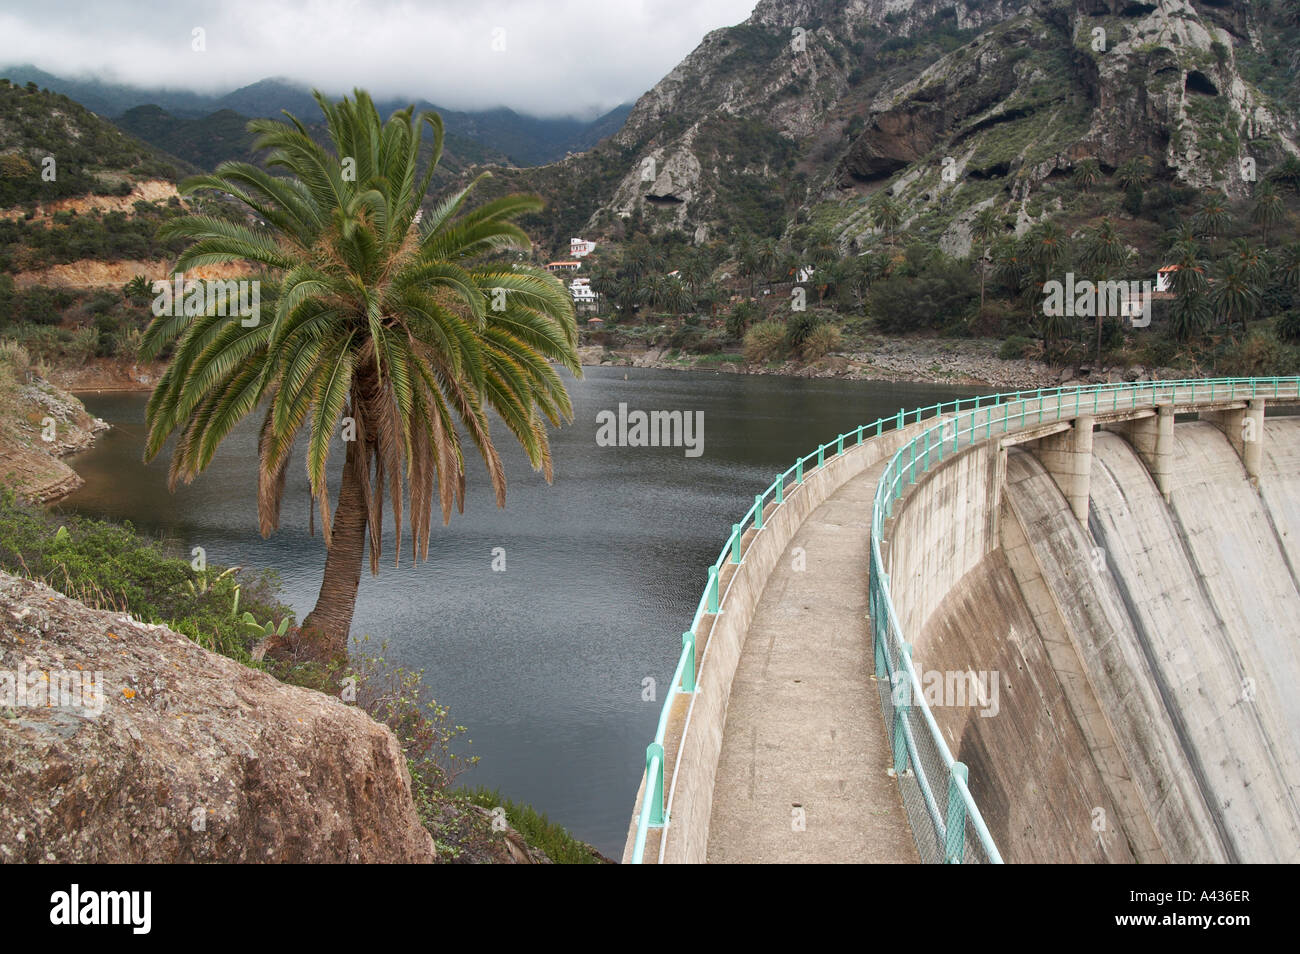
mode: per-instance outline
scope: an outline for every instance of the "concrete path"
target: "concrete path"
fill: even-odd
[[[887,775],[891,757],[881,714],[867,614],[868,535],[872,501],[884,462],[852,479],[806,519],[769,579],[751,624],[732,687],[712,809],[707,856],[709,863],[838,862],[918,862],[918,856],[895,780]]]

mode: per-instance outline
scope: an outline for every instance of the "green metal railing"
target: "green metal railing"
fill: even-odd
[[[1300,377],[1139,382],[1013,392],[959,399],[892,415],[845,433],[795,462],[763,492],[732,530],[716,561],[707,569],[707,581],[689,630],[682,635],[682,649],[659,720],[654,740],[646,749],[645,785],[631,861],[642,864],[648,830],[670,826],[672,792],[665,792],[664,738],[675,697],[696,691],[695,644],[703,617],[720,612],[719,582],[724,562],[743,563],[743,539],[748,527],[762,531],[767,505],[782,506],[786,495],[804,482],[807,465],[825,466],[828,452],[837,457],[868,438],[932,418],[939,420],[894,452],[877,486],[871,523],[869,601],[878,685],[893,752],[895,772],[922,859],[954,863],[1002,860],[970,792],[966,766],[954,760],[927,705],[890,592],[880,548],[885,521],[893,515],[894,505],[919,477],[962,448],[1010,432],[1079,416],[1167,403],[1184,406],[1263,397],[1300,399]]]

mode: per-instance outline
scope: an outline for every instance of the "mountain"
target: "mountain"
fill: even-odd
[[[308,87],[282,78],[268,78],[219,96],[158,88],[140,88],[88,79],[68,79],[22,64],[0,69],[0,75],[20,85],[30,82],[68,96],[102,116],[127,121],[122,126],[163,149],[168,142],[177,155],[228,154],[226,147],[210,150],[201,138],[209,132],[220,134],[231,121],[230,116],[280,118],[284,109],[308,122],[319,118],[319,110]],[[440,112],[448,135],[448,145],[456,155],[473,162],[499,161],[522,166],[531,166],[562,159],[568,153],[582,150],[615,131],[632,107],[628,103],[594,119],[530,117],[504,108],[468,112],[447,109],[417,98],[416,109]],[[376,101],[381,113],[386,114],[411,104],[412,99],[395,97]],[[165,130],[159,112],[171,119],[203,121],[201,126],[178,124],[175,130]],[[139,114],[140,107],[157,107],[157,112]]]
[[[10,83],[0,79],[0,210],[31,202],[45,202],[89,196],[128,197],[135,183],[150,180],[174,181],[186,169],[169,156],[129,136],[68,97]]]
[[[256,136],[246,130],[250,118],[227,107],[200,118],[184,118],[172,116],[156,105],[133,107],[113,122],[124,131],[200,169],[210,170],[225,160],[257,162],[263,157],[252,149]],[[443,155],[434,182],[435,190],[474,167],[488,163],[509,164],[506,155],[486,149],[480,142],[463,135],[448,133],[445,138]],[[318,106],[313,101],[311,111],[301,110],[297,113],[312,134],[323,142],[326,137]]]
[[[995,206],[1020,230],[1056,210],[1039,208],[1040,187],[1091,157],[1107,175],[1130,157],[1148,156],[1156,183],[1241,197],[1249,191],[1251,161],[1262,175],[1289,154],[1300,153],[1299,2],[1252,3],[1245,0],[761,0],[747,22],[709,33],[693,52],[639,100],[613,138],[580,156],[514,177],[550,196],[564,227],[538,223],[550,236],[574,228],[617,239],[632,223],[647,231],[676,230],[701,243],[743,229],[776,237],[794,222],[814,223],[833,232],[843,248],[865,248],[877,237],[869,206],[872,195],[885,190],[903,207],[904,227],[926,234],[952,253],[969,249],[969,221],[979,207]],[[575,203],[588,217],[576,222]]]

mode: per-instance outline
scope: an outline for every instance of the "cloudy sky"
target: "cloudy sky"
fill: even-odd
[[[450,108],[473,109],[502,105],[540,115],[589,115],[637,98],[697,45],[708,30],[744,21],[756,0],[35,0],[0,5],[0,67],[29,64],[61,76],[93,76],[119,83],[222,92],[271,76],[284,76],[336,93],[362,85],[377,95],[416,95]],[[194,50],[196,29],[202,30],[204,52]]]

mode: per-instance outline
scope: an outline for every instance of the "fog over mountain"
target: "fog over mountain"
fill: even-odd
[[[378,97],[423,98],[452,110],[485,110],[501,107],[540,117],[573,116],[589,121],[646,91],[711,29],[740,22],[751,12],[753,0],[604,0],[596,4],[570,0],[490,0],[469,5],[442,0],[413,3],[406,0],[244,0],[55,0],[0,9],[0,65],[29,64],[59,76],[217,95],[275,76],[338,94],[363,85]]]

